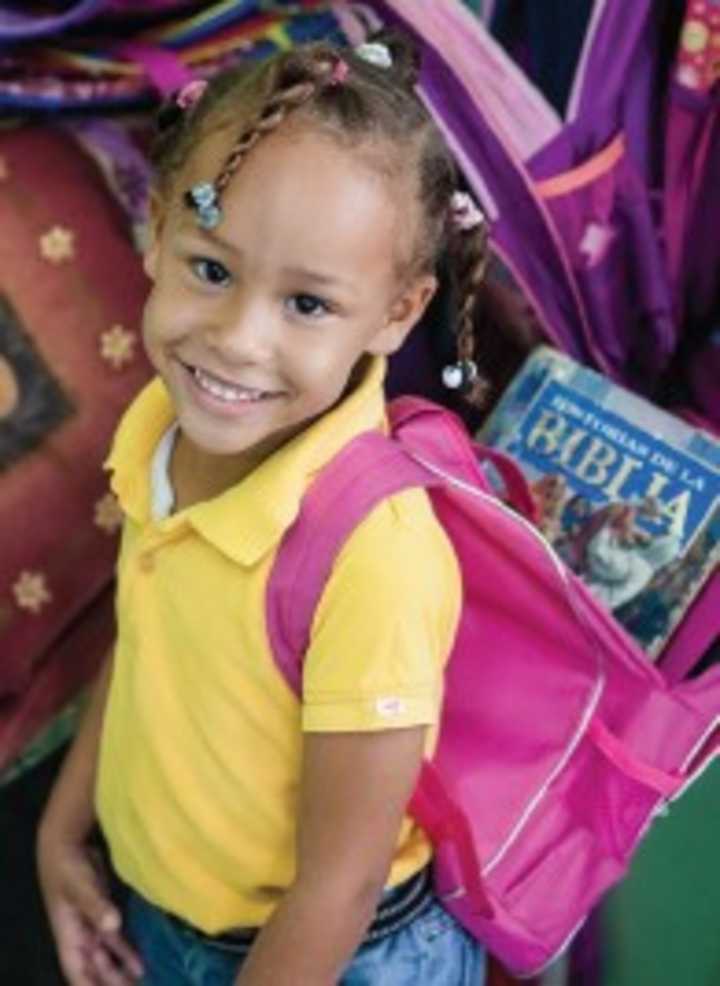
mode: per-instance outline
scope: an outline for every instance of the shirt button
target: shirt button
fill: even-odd
[[[138,563],[139,567],[142,572],[151,572],[154,570],[155,564],[153,556],[151,552],[145,552],[139,556]]]

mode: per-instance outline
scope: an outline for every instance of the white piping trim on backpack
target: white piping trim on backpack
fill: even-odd
[[[681,769],[684,773],[691,762],[714,730],[720,727],[720,715],[713,720],[689,753],[682,765]],[[708,762],[712,761],[720,752],[720,748],[708,757]],[[675,800],[682,792],[685,788],[680,788],[680,794],[676,793],[670,800]],[[694,774],[690,781],[694,780]],[[702,770],[698,772],[702,773]]]
[[[406,448],[406,453],[428,471],[461,490],[488,502],[505,514],[531,534],[544,550],[553,564],[561,580],[569,587],[566,567],[552,546],[537,528],[523,516],[503,502],[498,496],[486,492],[444,470],[414,451]],[[574,604],[572,595],[568,592],[568,599],[578,621],[594,639],[596,635],[595,631],[588,623],[584,615]],[[604,681],[603,664],[599,652],[595,652],[599,675]]]
[[[481,872],[483,876],[489,874],[511,847],[547,792],[549,787],[571,758],[587,731],[589,723],[594,715],[605,687],[606,679],[600,655],[596,653],[598,676],[590,697],[584,710],[580,722],[563,755],[526,807],[504,842],[482,868]],[[496,497],[483,491],[459,478],[446,472],[413,451],[409,451],[411,457],[430,472],[462,491],[486,500],[505,513],[531,533],[546,551],[564,583],[568,584],[567,574],[562,562],[552,547],[538,530],[528,521]],[[576,616],[594,636],[594,631],[590,628],[581,613],[573,606]]]
[[[525,528],[538,541],[548,554],[562,580],[568,582],[565,567],[557,554],[550,544],[544,537],[525,517],[513,510],[494,494],[487,493],[468,482],[444,470],[435,464],[427,460],[421,455],[406,447],[405,451],[419,464],[430,472],[452,485],[465,492],[491,503]]]
[[[605,686],[605,675],[601,672],[592,694],[578,727],[565,752],[530,802],[503,844],[481,869],[482,874],[487,875],[496,867],[516,840],[541,801],[545,797],[550,786],[565,767],[575,752],[587,732],[589,724],[595,713]]]
[[[677,801],[696,781],[702,777],[707,770],[720,755],[720,748],[716,748],[707,758],[698,770],[695,771],[687,780],[671,797],[665,804]],[[714,729],[720,724],[720,718],[714,722]],[[658,812],[662,815],[662,809]]]

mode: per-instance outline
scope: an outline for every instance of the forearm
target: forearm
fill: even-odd
[[[47,838],[68,841],[82,841],[89,833],[95,821],[94,800],[94,791],[100,739],[112,668],[112,660],[107,658],[92,689],[88,704],[79,729],[53,789],[41,821],[38,834],[41,841]]]
[[[335,886],[326,881],[323,886],[295,885],[288,893],[260,934],[237,979],[236,986],[336,986],[345,967],[351,960],[362,940],[375,912],[382,886],[339,884]]]

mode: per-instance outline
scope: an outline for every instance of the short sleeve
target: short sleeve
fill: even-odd
[[[308,731],[362,731],[436,724],[442,700],[443,670],[455,637],[461,602],[461,583],[458,563],[453,549],[423,490],[408,490],[381,503],[354,531],[338,558],[315,615],[303,676],[303,730]]]

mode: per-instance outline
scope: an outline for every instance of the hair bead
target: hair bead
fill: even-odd
[[[453,226],[462,232],[467,232],[482,226],[485,222],[485,216],[469,194],[456,190],[451,197],[450,210],[450,215]]]
[[[379,42],[367,42],[357,46],[354,50],[355,54],[362,60],[379,68],[386,70],[390,69],[393,65],[393,59],[392,54],[388,46]]]
[[[208,84],[207,80],[203,79],[194,79],[183,86],[175,95],[175,102],[178,107],[186,111],[195,107],[202,97],[207,88]]]
[[[445,366],[442,372],[442,381],[447,389],[465,392],[469,390],[477,379],[479,374],[478,366],[472,359],[462,359],[455,363]]]
[[[205,229],[211,229],[218,225],[222,217],[222,212],[219,205],[218,192],[214,184],[209,182],[199,182],[194,185],[185,193],[184,200],[186,204],[196,212],[198,225]]]

